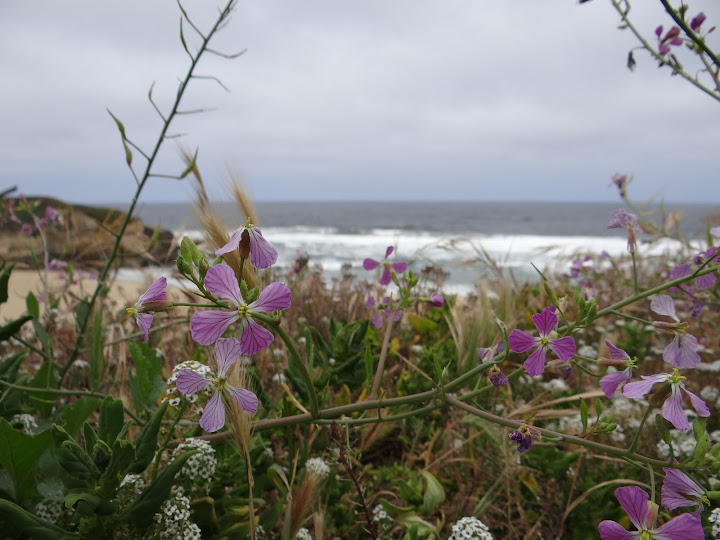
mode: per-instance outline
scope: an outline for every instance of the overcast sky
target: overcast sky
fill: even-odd
[[[265,0],[252,2],[240,1],[231,22],[213,45],[226,52],[248,51],[233,62],[207,56],[197,73],[218,76],[231,92],[210,81],[193,81],[184,108],[210,107],[212,112],[178,118],[170,131],[188,133],[182,143],[200,150],[198,163],[211,189],[220,194],[228,167],[242,176],[258,200],[546,200],[611,201],[618,196],[607,184],[615,171],[636,175],[631,193],[642,199],[660,190],[668,202],[719,202],[717,161],[720,138],[720,104],[658,66],[640,50],[634,74],[625,67],[628,50],[637,44],[631,33],[618,31],[619,18],[609,0],[596,0],[580,6],[573,0],[482,1],[478,0]],[[152,82],[157,103],[166,112],[189,62],[178,37],[179,12],[174,0],[54,1],[3,0],[0,6],[0,190],[16,184],[22,193],[54,196],[77,202],[122,202],[131,199],[136,184],[126,168],[119,135],[106,107],[124,122],[129,137],[149,152],[162,124],[146,99]],[[188,183],[155,178],[142,195],[142,201],[185,201],[191,192]],[[651,38],[656,25],[669,22],[656,0],[636,0],[633,10],[635,24]],[[216,11],[216,2],[195,0],[185,4],[202,28],[208,28]],[[175,141],[168,143],[156,173],[179,173],[183,168]],[[709,25],[720,20],[720,1],[693,0],[691,16],[703,9]],[[193,49],[198,41],[186,27],[188,43]],[[709,41],[720,49],[720,38],[712,34]]]

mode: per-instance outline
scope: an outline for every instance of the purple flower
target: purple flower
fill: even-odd
[[[622,209],[617,209],[611,213],[610,219],[608,224],[608,228],[624,228],[628,230],[628,240],[627,249],[629,253],[634,253],[636,248],[636,233],[641,230],[638,224],[636,214],[629,213]]]
[[[662,468],[666,475],[661,492],[661,497],[662,505],[670,510],[674,510],[681,507],[700,505],[698,509],[702,510],[705,497],[705,492],[688,476],[680,470],[672,468]]]
[[[228,253],[240,248],[240,256],[246,258],[249,251],[251,265],[258,269],[264,269],[270,267],[277,261],[278,255],[277,251],[265,240],[259,228],[251,224],[248,217],[246,225],[239,228],[233,233],[229,242],[214,253],[217,257]]]
[[[144,340],[146,343],[149,339],[149,332],[153,319],[153,314],[148,312],[154,312],[167,309],[168,305],[164,302],[166,291],[167,281],[165,277],[160,277],[140,296],[134,307],[125,309],[130,315],[136,317],[136,321],[139,328],[145,333]]]
[[[632,369],[636,367],[636,360],[630,358],[628,354],[623,350],[617,347],[607,340],[605,342],[610,351],[610,361],[615,363],[615,365],[622,365],[626,366],[624,370],[611,373],[603,377],[599,383],[602,390],[608,398],[612,398],[621,384],[626,383],[632,378]]]
[[[230,301],[236,309],[229,311],[207,311],[194,313],[190,321],[192,339],[203,345],[213,344],[234,321],[242,320],[240,342],[242,355],[255,354],[274,340],[272,333],[253,320],[252,312],[265,313],[287,309],[291,302],[291,292],[284,284],[277,282],[270,283],[261,293],[258,299],[248,305],[243,298],[233,270],[227,264],[220,264],[208,269],[204,283],[206,289],[220,298]]]
[[[388,306],[384,310],[385,315],[389,320],[391,317],[394,323],[400,320],[402,316],[402,310],[393,311],[391,307],[391,301],[390,297],[384,297],[381,304],[378,307],[374,314],[372,321],[373,326],[378,329],[382,327],[382,320],[380,314],[380,310],[382,305]],[[369,310],[375,309],[376,301],[374,297],[369,297],[366,301],[366,308]]]
[[[697,31],[705,20],[706,18],[705,14],[702,11],[691,20],[690,26],[693,31]]]
[[[59,261],[56,259],[52,259],[48,265],[48,269],[52,271],[64,271],[67,266],[67,262],[65,261]]]
[[[22,232],[28,236],[31,236],[33,233],[33,228],[28,224],[22,224],[21,228]]]
[[[718,238],[720,238],[720,226],[718,226],[710,229],[710,234],[715,237]]]
[[[637,530],[637,532],[629,532],[616,522],[608,520],[603,521],[599,524],[598,529],[602,540],[650,540],[654,539],[663,540],[702,540],[704,536],[699,516],[692,514],[683,514],[675,517],[660,527],[655,529],[659,509],[658,505],[650,501],[647,492],[636,486],[628,486],[615,489],[615,496]]]
[[[394,250],[393,246],[389,246],[386,251],[385,258],[380,261],[368,258],[364,259],[363,264],[364,269],[369,271],[373,270],[382,264],[384,269],[378,284],[385,286],[389,284],[392,279],[392,272],[403,274],[407,268],[407,262],[399,262],[391,263],[387,260]]]
[[[517,430],[509,435],[509,439],[510,439],[518,443],[517,452],[522,453],[532,448],[532,444],[533,438],[539,438],[538,434],[533,432],[533,428],[526,424],[522,424]]]
[[[640,398],[649,393],[654,385],[658,383],[668,383],[670,391],[662,406],[662,414],[675,428],[686,431],[691,428],[683,408],[683,394],[689,398],[693,407],[699,416],[706,417],[710,416],[710,411],[704,401],[692,392],[686,390],[683,381],[687,378],[678,375],[678,370],[674,369],[672,374],[662,373],[649,376],[640,376],[644,381],[631,382],[626,384],[622,391],[623,395],[629,398]],[[668,389],[661,389],[657,397],[653,395],[655,399],[664,397]]]
[[[681,368],[694,368],[702,361],[697,351],[698,343],[695,337],[686,333],[687,323],[681,322],[677,316],[673,299],[667,295],[657,295],[651,302],[651,310],[658,314],[673,318],[677,322],[673,323],[669,323],[661,321],[654,321],[655,326],[669,330],[673,332],[675,336],[673,341],[664,348],[663,355],[663,359],[674,367]]]
[[[662,56],[670,52],[670,45],[676,46],[680,46],[683,42],[681,38],[679,38],[680,30],[678,26],[673,26],[661,40],[660,38],[663,27],[659,26],[655,31],[656,35],[660,41],[659,46],[659,54]]]
[[[627,175],[617,173],[612,176],[611,181],[611,185],[615,184],[619,190],[621,196],[624,197],[626,193],[626,188],[628,183],[628,179]]]
[[[496,387],[506,386],[509,382],[507,378],[497,365],[493,364],[489,369],[489,381]]]
[[[218,338],[215,347],[215,356],[218,369],[212,378],[208,379],[196,371],[189,369],[183,369],[178,373],[176,384],[178,389],[185,395],[193,394],[211,385],[215,391],[205,406],[199,424],[206,432],[216,432],[225,425],[225,406],[223,400],[223,395],[232,399],[245,411],[255,414],[258,406],[258,399],[255,394],[246,389],[236,388],[227,382],[227,375],[234,365],[238,357],[242,355],[242,345],[236,338]]]
[[[434,293],[430,295],[431,305],[434,307],[439,308],[443,307],[445,300],[444,296],[440,295],[438,292],[434,292]]]
[[[561,361],[566,362],[575,355],[576,346],[573,338],[569,336],[558,338],[550,338],[551,334],[558,323],[558,319],[555,313],[555,307],[550,306],[541,313],[532,315],[533,320],[540,337],[534,337],[524,331],[513,329],[508,338],[511,350],[517,353],[525,352],[535,347],[535,351],[525,360],[524,366],[529,374],[533,376],[542,374],[545,367],[546,353],[549,348]]]

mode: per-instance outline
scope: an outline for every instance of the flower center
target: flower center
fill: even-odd
[[[136,308],[134,307],[130,307],[126,308],[127,313],[131,316],[136,316],[138,312]]]
[[[242,318],[246,318],[251,316],[252,312],[247,305],[243,305],[238,307],[238,311],[237,312],[239,317]]]
[[[548,347],[549,343],[549,339],[545,336],[540,336],[540,340],[539,342],[541,347],[545,348]]]
[[[669,381],[672,384],[676,384],[680,383],[687,378],[679,375],[679,371],[676,367],[673,371],[673,372]]]
[[[640,540],[652,540],[653,538],[652,532],[651,532],[647,530],[644,530],[640,531]]]

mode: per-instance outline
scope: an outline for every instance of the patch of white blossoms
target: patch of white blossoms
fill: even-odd
[[[180,487],[175,487],[170,498],[163,502],[160,513],[155,514],[154,519],[157,524],[157,538],[171,540],[201,540],[201,529],[195,524],[190,521],[190,499],[184,495],[184,490]]]
[[[198,439],[190,438],[178,445],[173,455],[180,455],[191,450],[197,450],[198,452],[191,456],[185,463],[180,472],[180,476],[185,476],[193,481],[198,477],[210,482],[214,474],[217,464],[217,460],[215,456],[215,450],[208,442]]]
[[[472,517],[463,517],[452,526],[452,533],[448,540],[493,540],[493,538],[488,527],[483,522],[476,518]]]
[[[711,532],[714,538],[716,539],[720,538],[720,508],[715,508],[711,513],[709,517],[708,516],[708,521],[713,524]]]
[[[312,536],[310,534],[308,529],[303,527],[299,529],[296,535],[296,540],[312,540]]]
[[[176,365],[167,381],[166,397],[163,398],[163,401],[168,401],[170,406],[178,408],[184,400],[191,404],[198,401],[198,394],[183,395],[177,388],[176,383],[179,372],[184,369],[189,369],[195,371],[205,378],[209,380],[213,378],[212,370],[207,366],[196,361],[187,361]],[[214,387],[208,384],[200,393],[208,398],[211,396]]]
[[[36,504],[34,510],[36,516],[43,520],[53,524],[57,523],[63,514],[64,508],[63,501],[59,501],[48,499],[44,499]]]
[[[34,429],[38,427],[33,416],[28,414],[16,414],[11,418],[10,423],[12,425],[19,428],[23,433],[30,435],[34,435]]]
[[[306,470],[320,477],[325,478],[329,475],[330,469],[328,465],[320,458],[315,457],[307,460],[305,466]]]

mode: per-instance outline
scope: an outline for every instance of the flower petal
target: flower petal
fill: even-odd
[[[259,298],[248,306],[251,311],[264,313],[274,311],[281,311],[289,308],[292,300],[292,295],[287,286],[279,282],[273,282],[268,285],[260,294]]]
[[[407,266],[407,262],[394,262],[396,263],[391,263],[391,267],[395,270],[395,272],[399,274],[403,274],[406,270],[408,265]]]
[[[236,312],[205,311],[207,312],[198,312],[192,315],[190,323],[192,339],[203,345],[209,345],[213,343],[223,334],[230,324],[239,318]]]
[[[245,318],[243,321],[243,328],[240,340],[243,355],[249,356],[258,352],[269,345],[273,341],[274,337],[272,333],[250,318]]]
[[[153,319],[153,315],[149,313],[138,313],[136,316],[137,324],[141,331],[143,331],[145,335],[143,340],[148,343],[149,337],[149,330],[151,326]]]
[[[697,289],[701,290],[705,290],[713,287],[716,283],[717,279],[714,274],[706,274],[696,278],[695,283]]]
[[[254,393],[248,390],[234,387],[230,385],[226,385],[226,389],[234,401],[244,410],[253,414],[257,413],[258,403],[258,398]]]
[[[369,310],[375,307],[375,303],[376,303],[375,297],[371,296],[366,300],[366,308]]]
[[[551,306],[545,308],[541,313],[537,313],[531,317],[540,336],[546,336],[556,328],[558,321],[557,315],[555,315],[555,307]]]
[[[693,393],[683,388],[682,390],[690,399],[692,405],[700,417],[708,417],[711,413],[704,400],[699,397]]]
[[[152,285],[139,297],[138,304],[141,305],[151,302],[159,302],[165,300],[167,281],[165,277],[160,277],[154,281]]]
[[[625,397],[634,398],[640,398],[650,392],[654,384],[668,380],[671,376],[668,374],[655,374],[657,375],[645,376],[640,376],[643,380],[630,383],[627,383],[623,388],[622,392]]]
[[[242,348],[240,342],[234,338],[220,338],[216,340],[215,349],[215,353],[218,369],[218,375],[225,376],[232,368],[238,357],[242,355],[241,350]]]
[[[628,369],[611,373],[603,377],[599,382],[600,386],[607,398],[612,398],[616,392],[619,385],[631,379],[632,373],[630,369]]]
[[[389,284],[392,280],[392,278],[391,274],[388,270],[387,267],[385,267],[382,275],[379,281],[379,284],[384,286]]]
[[[558,357],[561,361],[566,362],[574,356],[576,352],[576,345],[574,339],[570,336],[559,338],[549,340],[549,347]]]
[[[380,262],[373,259],[367,258],[363,260],[363,268],[368,271],[373,270],[379,266]]]
[[[628,531],[616,522],[608,520],[604,520],[598,526],[601,540],[634,540],[639,538],[639,533]]]
[[[674,340],[666,346],[663,352],[663,359],[674,367],[688,369],[696,367],[702,360],[697,352],[698,343],[696,338],[689,334],[676,334]]]
[[[652,301],[650,306],[651,310],[658,314],[670,317],[679,322],[675,309],[674,300],[669,295],[657,295]]]
[[[655,523],[647,524],[649,513],[648,505],[649,499],[648,493],[636,486],[627,486],[616,489],[614,493],[619,502],[636,528],[641,529],[647,526],[651,527]]]
[[[701,540],[705,538],[700,518],[697,514],[686,513],[675,517],[654,531],[654,538],[658,540]]]
[[[204,284],[207,289],[218,297],[232,301],[237,305],[245,304],[241,294],[237,279],[234,272],[231,267],[223,263],[212,267],[208,270],[205,279]]]
[[[513,352],[520,353],[525,352],[539,345],[540,339],[529,334],[521,330],[515,329],[509,334],[508,340],[510,347]]]
[[[529,375],[533,376],[542,374],[545,367],[546,351],[544,348],[540,347],[533,352],[524,363],[524,366],[527,371]]]
[[[381,317],[379,311],[376,311],[372,321],[373,326],[378,329],[382,327],[382,322]]]
[[[215,256],[220,256],[236,250],[238,249],[241,240],[242,234],[246,227],[241,227],[234,232],[231,237],[229,242],[225,245],[217,250],[216,249]]]
[[[710,234],[715,237],[720,238],[720,226],[716,227],[714,227],[710,229]]]
[[[677,385],[673,385],[672,392],[670,396],[664,401],[662,408],[662,413],[663,417],[673,424],[676,429],[680,429],[686,431],[690,429],[690,425],[686,416],[683,410],[682,395]]]
[[[264,269],[270,267],[277,261],[278,253],[268,242],[263,236],[260,229],[256,227],[248,229],[250,241],[250,258],[252,266],[258,269]]]
[[[206,432],[213,432],[217,431],[223,427],[225,423],[225,406],[223,402],[221,393],[216,391],[207,403],[203,411],[199,424]]]
[[[614,360],[630,360],[629,355],[623,350],[619,348],[613,344],[608,340],[606,340],[605,343],[608,347],[610,351],[610,358]]]
[[[663,468],[665,475],[665,479],[662,487],[661,496],[662,505],[668,509],[673,510],[680,507],[691,506],[698,504],[694,499],[700,499],[705,496],[704,492],[693,480],[680,470],[671,468]]]
[[[187,395],[194,394],[212,383],[196,371],[191,369],[183,369],[177,374],[176,385],[181,394]]]
[[[392,246],[388,246],[386,250],[385,259],[387,259],[393,252],[394,251],[394,247]]]

